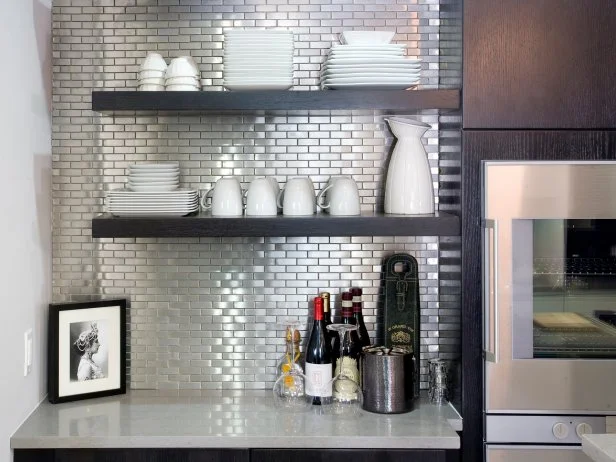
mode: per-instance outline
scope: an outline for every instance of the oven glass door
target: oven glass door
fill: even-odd
[[[488,413],[616,412],[616,394],[612,391],[616,378],[616,224],[616,163],[486,162],[484,166],[484,292],[485,408]]]
[[[616,219],[517,219],[512,222],[513,280],[513,293],[515,316],[513,323],[513,359],[544,358],[616,358]]]

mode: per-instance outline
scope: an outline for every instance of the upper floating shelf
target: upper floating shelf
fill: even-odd
[[[458,236],[460,232],[460,221],[458,216],[443,212],[438,212],[428,215],[390,215],[379,213],[364,212],[361,216],[334,216],[320,213],[311,216],[239,217],[214,217],[208,214],[201,214],[183,217],[115,217],[105,213],[92,219],[92,238],[158,237],[194,237],[305,236],[431,236]]]
[[[401,111],[408,111],[432,109],[440,109],[455,110],[460,108],[460,91],[456,89],[444,90],[374,90],[370,91],[356,90],[302,91],[254,91],[238,92],[216,91],[184,92],[96,91],[92,92],[92,111],[111,113],[122,111],[154,111],[207,113],[212,112],[236,111],[317,110],[357,109],[371,109]]]

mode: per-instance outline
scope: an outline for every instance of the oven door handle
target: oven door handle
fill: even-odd
[[[483,235],[483,254],[482,275],[483,295],[482,299],[483,311],[483,350],[485,360],[494,363],[498,363],[498,273],[497,266],[498,244],[498,225],[496,220],[492,219],[482,219]]]

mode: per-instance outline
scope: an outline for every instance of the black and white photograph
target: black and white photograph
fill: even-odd
[[[70,337],[73,347],[71,351],[71,374],[70,381],[76,381],[96,380],[107,377],[108,353],[106,338],[106,321],[102,320],[97,320],[90,322],[78,322],[70,324]]]
[[[126,393],[126,300],[122,299],[50,304],[49,316],[48,400],[55,403]]]

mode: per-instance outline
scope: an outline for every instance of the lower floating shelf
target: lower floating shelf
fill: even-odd
[[[326,214],[292,217],[279,215],[274,217],[214,217],[209,214],[200,214],[182,217],[115,217],[105,213],[92,219],[92,238],[161,237],[242,237],[261,236],[265,237],[308,236],[402,236],[420,235],[425,236],[456,236],[460,234],[460,220],[458,216],[441,212],[428,215],[396,215],[368,212],[358,216],[333,216]]]

